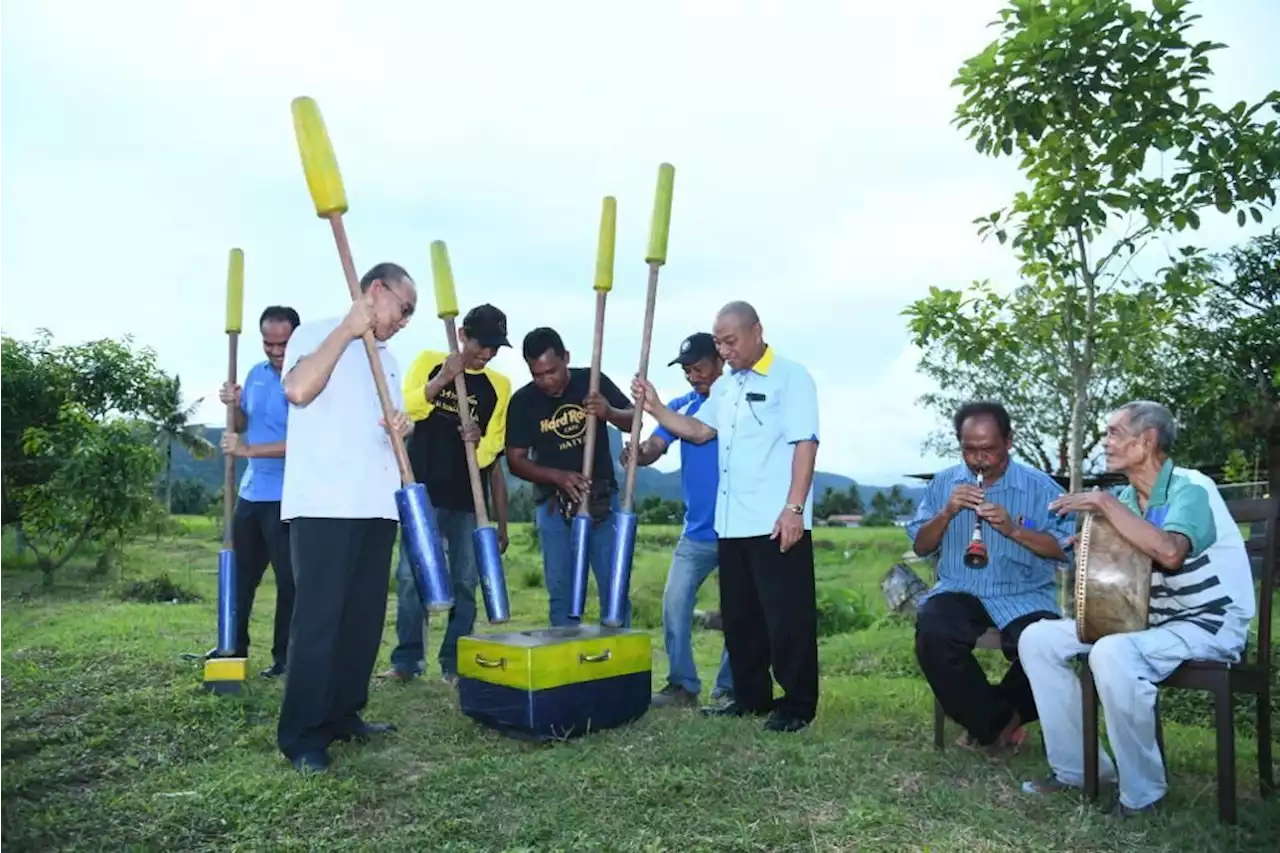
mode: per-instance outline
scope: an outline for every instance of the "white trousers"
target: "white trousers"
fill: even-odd
[[[1115,760],[1099,745],[1099,773],[1101,781],[1119,782],[1121,804],[1132,809],[1142,808],[1161,799],[1167,791],[1165,771],[1155,734],[1156,684],[1171,674],[1183,662],[1189,659],[1235,661],[1239,655],[1223,648],[1220,641],[1206,631],[1185,623],[1104,637],[1092,646],[1078,641],[1074,619],[1036,621],[1022,632],[1018,646],[1019,658],[1029,680],[1038,711],[1049,764],[1059,782],[1081,788],[1084,782],[1082,700],[1081,683],[1069,664],[1077,655],[1087,653]]]

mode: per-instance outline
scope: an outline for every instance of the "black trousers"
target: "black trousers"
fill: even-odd
[[[286,662],[291,618],[294,604],[294,584],[289,537],[289,526],[280,520],[280,501],[256,502],[241,499],[237,501],[233,518],[232,535],[237,571],[237,656],[247,657],[250,643],[249,625],[254,599],[269,562],[272,566],[277,590],[272,651],[273,663],[283,666]]]
[[[1039,611],[1014,619],[1001,632],[1001,651],[1012,664],[999,684],[991,685],[973,653],[978,638],[994,624],[980,600],[966,593],[943,592],[930,597],[917,612],[915,645],[917,660],[932,690],[948,716],[966,729],[980,745],[992,744],[1017,711],[1022,723],[1034,721],[1038,716],[1030,684],[1017,657],[1018,637],[1027,626],[1039,620],[1059,618],[1055,613]]]
[[[386,611],[392,553],[398,526],[396,521],[383,519],[335,519],[295,518],[289,523],[296,589],[284,691],[277,731],[278,748],[291,759],[303,753],[321,750],[360,724],[359,712],[367,705],[369,683],[380,643]]]
[[[814,552],[811,532],[807,531],[789,551],[781,553],[778,541],[765,536],[718,540],[720,598],[724,637],[732,672],[734,700],[745,710],[759,714],[773,710],[778,714],[811,722],[816,713],[819,690]],[[775,703],[771,674],[785,692]]]

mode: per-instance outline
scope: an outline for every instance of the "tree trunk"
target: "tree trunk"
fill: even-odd
[[[1070,491],[1075,492],[1081,490],[1082,478],[1085,422],[1089,409],[1089,387],[1094,365],[1097,319],[1096,285],[1095,272],[1090,266],[1088,249],[1082,226],[1076,225],[1075,232],[1081,280],[1085,290],[1085,308],[1083,324],[1083,337],[1081,357],[1073,363],[1073,388],[1074,396],[1071,420],[1070,465]]]
[[[172,494],[172,452],[173,442],[171,437],[166,444],[165,492],[165,504],[166,514],[171,514]]]
[[[1268,460],[1267,473],[1268,479],[1267,492],[1273,500],[1280,500],[1280,418],[1276,418],[1268,431],[1267,446]]]
[[[1268,461],[1267,470],[1268,482],[1265,488],[1265,494],[1273,501],[1280,501],[1280,418],[1274,418],[1267,434],[1267,443]],[[1280,533],[1268,531],[1271,535],[1272,549],[1280,549]],[[1274,565],[1273,583],[1280,585],[1280,560],[1277,560]],[[1264,551],[1264,560],[1267,555]]]
[[[1073,403],[1070,427],[1069,492],[1079,492],[1082,487],[1083,446],[1085,423],[1088,405],[1088,371],[1084,364],[1079,364],[1075,369],[1074,376]]]

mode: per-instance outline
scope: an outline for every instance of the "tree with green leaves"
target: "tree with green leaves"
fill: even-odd
[[[897,518],[910,514],[915,510],[914,501],[906,496],[901,486],[895,485],[890,490],[877,492],[871,499],[871,512],[864,516],[861,523],[865,527],[883,527],[892,526]]]
[[[175,376],[162,384],[154,401],[147,414],[147,422],[156,445],[161,448],[164,456],[164,505],[167,512],[172,512],[173,500],[173,487],[172,464],[174,446],[181,446],[196,460],[206,460],[213,456],[215,449],[211,442],[205,437],[203,427],[194,422],[195,413],[203,401],[202,397],[189,404],[185,403],[181,388],[180,376]]]
[[[656,495],[649,495],[639,501],[636,507],[637,520],[639,524],[650,525],[669,525],[680,524],[684,521],[685,509],[683,502],[663,499]]]
[[[1063,327],[1052,320],[1049,296],[1026,286],[1007,296],[996,292],[985,282],[974,285],[966,296],[957,291],[932,291],[930,297],[907,307],[916,344],[923,348],[918,370],[933,380],[938,390],[921,395],[919,402],[935,412],[945,424],[929,437],[925,447],[944,457],[958,454],[958,445],[950,419],[964,403],[976,400],[999,400],[1009,412],[1013,425],[1013,453],[1025,462],[1050,474],[1066,475],[1069,469],[1074,380],[1064,361]],[[1170,312],[1155,312],[1140,301],[1132,308],[1134,331],[1126,336],[1101,337],[1090,380],[1081,459],[1088,462],[1100,446],[1106,413],[1131,396],[1133,387],[1154,371],[1150,354],[1162,348],[1175,327]],[[987,349],[979,353],[968,350],[970,340],[981,340]]]
[[[1176,453],[1193,465],[1224,465],[1238,469],[1233,479],[1266,477],[1274,495],[1280,486],[1280,230],[1273,230],[1215,257],[1215,268],[1202,310],[1180,329],[1172,345],[1173,355],[1161,381],[1153,383],[1148,396],[1167,402],[1182,426]]]
[[[214,492],[199,479],[191,478],[184,478],[174,481],[172,488],[172,503],[170,510],[172,514],[202,516],[212,507],[221,513],[221,503],[214,504]]]
[[[863,514],[864,508],[857,483],[853,482],[843,491],[838,491],[830,486],[826,488],[814,507],[814,516],[824,519],[834,516]]]
[[[153,482],[160,468],[160,456],[132,422],[122,418],[94,419],[83,405],[71,401],[61,406],[56,423],[28,427],[22,440],[25,457],[47,463],[52,474],[42,482],[21,487],[18,496],[23,511],[21,520],[28,545],[35,553],[46,583],[50,583],[54,572],[78,552],[87,541],[103,541],[117,545],[139,528],[149,517],[155,505]]]
[[[130,338],[96,340],[74,345],[55,345],[48,330],[39,330],[32,340],[23,341],[5,335],[0,343],[0,458],[0,476],[3,482],[3,524],[19,524],[23,518],[22,496],[32,488],[48,482],[69,459],[46,453],[32,454],[25,449],[25,436],[30,429],[57,430],[66,406],[73,403],[95,424],[114,417],[137,418],[154,406],[166,377],[157,365],[156,353],[149,348],[136,349]]]
[[[977,364],[1003,353],[995,347],[1019,324],[1036,323],[1031,346],[1053,348],[1054,362],[1071,381],[1068,468],[1073,491],[1080,487],[1096,372],[1137,370],[1153,356],[1146,327],[1176,322],[1191,310],[1201,290],[1194,274],[1203,249],[1186,245],[1151,279],[1130,273],[1135,257],[1171,233],[1197,229],[1205,212],[1233,213],[1240,226],[1273,208],[1280,176],[1280,137],[1275,119],[1259,120],[1263,110],[1280,111],[1280,91],[1253,105],[1240,101],[1226,110],[1206,99],[1210,54],[1226,46],[1187,38],[1198,16],[1188,13],[1189,0],[1154,0],[1150,13],[1121,0],[1013,0],[1000,13],[1001,36],[965,63],[954,83],[964,91],[955,119],[984,156],[1017,158],[1029,185],[1006,207],[974,220],[981,234],[1010,244],[1020,265],[1022,286],[1007,298],[981,286],[967,293],[936,289],[906,310],[917,346],[945,346],[960,363]],[[1026,366],[1014,350],[1006,359],[1011,382]]]

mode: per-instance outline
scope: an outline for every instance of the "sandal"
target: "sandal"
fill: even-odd
[[[1051,773],[1039,780],[1024,781],[1021,786],[1021,790],[1025,793],[1038,795],[1059,793],[1073,788],[1057,778],[1055,774]]]

